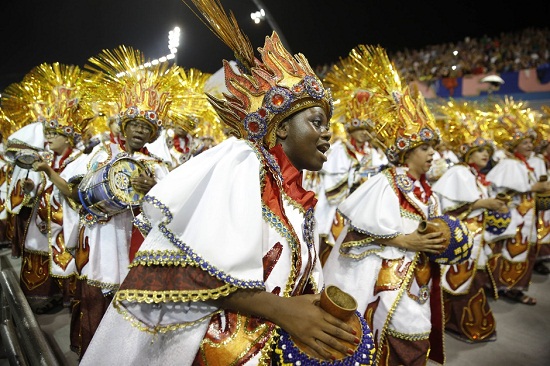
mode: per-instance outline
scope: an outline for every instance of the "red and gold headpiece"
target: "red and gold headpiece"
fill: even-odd
[[[147,65],[141,51],[125,46],[120,46],[113,50],[104,50],[96,56],[90,58],[85,67],[91,74],[99,76],[100,80],[96,85],[91,87],[93,93],[100,102],[106,105],[105,110],[112,110],[113,104],[117,106],[120,119],[121,131],[124,131],[127,123],[132,120],[140,120],[151,126],[152,132],[150,141],[154,141],[158,136],[167,115],[171,108],[177,109],[181,98],[185,97],[185,85],[180,76],[180,68],[176,65],[169,66],[168,62],[161,62]]]
[[[524,139],[529,138],[535,142],[537,135],[535,130],[537,118],[537,113],[527,106],[527,103],[522,101],[515,101],[511,96],[506,96],[504,100],[494,103],[490,108],[487,115],[491,117],[494,124],[492,131],[494,140],[497,144],[512,152],[518,144]]]
[[[451,99],[446,102],[437,106],[436,110],[441,114],[441,118],[437,119],[436,123],[440,130],[442,135],[442,139],[463,161],[467,162],[470,154],[477,150],[487,148],[491,156],[496,149],[490,137],[489,130],[492,129],[490,119],[487,115],[476,102],[466,101],[461,102]]]
[[[258,49],[261,61],[254,57],[253,49],[246,35],[242,33],[232,13],[228,17],[218,0],[191,0],[210,28],[220,39],[234,51],[240,70],[236,70],[224,59],[225,84],[230,94],[224,93],[224,99],[209,95],[209,99],[222,120],[235,136],[257,142],[261,142],[268,148],[275,146],[276,136],[276,128],[284,119],[301,110],[314,106],[323,107],[329,119],[332,115],[332,99],[329,90],[325,89],[302,53],[292,56],[283,46],[277,33],[273,32],[272,36],[266,38],[264,46]]]
[[[26,76],[21,83],[13,84],[6,89],[4,103],[4,107],[7,113],[22,126],[33,122],[42,121],[45,133],[51,131],[67,136],[73,145],[77,143],[88,123],[95,115],[86,103],[81,103],[87,92],[87,80],[85,75],[78,66],[56,63],[50,64],[44,63],[32,69]]]

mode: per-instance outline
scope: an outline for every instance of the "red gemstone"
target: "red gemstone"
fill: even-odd
[[[267,113],[265,109],[264,108],[260,108],[258,111],[258,113],[262,118],[266,118],[265,117]]]
[[[251,132],[256,133],[259,131],[259,126],[257,122],[252,122],[248,124],[248,127]]]
[[[360,91],[356,93],[356,97],[357,101],[361,103],[366,102],[370,99],[371,95],[371,93],[367,91]]]
[[[275,94],[272,98],[272,104],[276,106],[280,106],[284,103],[285,99],[283,95],[279,94]]]

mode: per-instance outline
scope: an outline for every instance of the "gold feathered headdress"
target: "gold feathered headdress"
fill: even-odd
[[[178,116],[178,107],[186,92],[186,83],[181,80],[180,69],[176,64],[171,66],[166,62],[159,62],[155,64],[146,61],[141,51],[125,46],[120,46],[112,50],[104,50],[99,54],[90,58],[84,67],[92,75],[100,76],[100,81],[91,87],[92,93],[100,103],[104,103],[107,111],[117,106],[120,119],[121,131],[124,132],[126,124],[130,121],[137,119],[146,123],[152,127],[150,142],[156,139],[169,112],[173,113],[174,116]]]
[[[262,142],[268,149],[275,145],[276,138],[275,131],[279,123],[296,112],[314,106],[323,107],[329,119],[332,114],[332,100],[329,90],[325,89],[302,53],[292,56],[283,46],[276,32],[266,38],[264,46],[258,49],[262,61],[254,57],[253,49],[247,36],[242,33],[232,13],[226,14],[218,0],[191,0],[200,13],[204,22],[221,40],[233,50],[240,70],[235,70],[226,59],[223,63],[226,86],[230,94],[224,93],[224,99],[209,95],[209,99],[223,121],[231,129],[230,134],[256,142]]]
[[[78,66],[56,63],[50,64],[44,63],[32,69],[26,76],[21,83],[12,84],[5,90],[3,106],[6,114],[21,127],[30,123],[41,121],[44,127],[44,132],[53,131],[68,137],[73,145],[77,143],[90,120],[95,116],[93,112],[86,103],[81,102],[87,92],[87,82],[94,82],[86,79],[85,75]]]
[[[535,130],[537,115],[524,101],[515,101],[511,96],[506,96],[504,100],[499,101],[490,106],[487,115],[492,119],[494,126],[492,129],[493,138],[496,143],[511,152],[523,139],[530,138],[534,141],[538,138]]]
[[[220,119],[213,107],[210,103],[205,92],[205,86],[211,75],[194,68],[186,70],[180,69],[181,80],[185,85],[186,91],[185,96],[180,102],[179,108],[176,109],[177,113],[168,113],[172,124],[182,127],[185,131],[189,132],[196,136],[210,136],[217,142],[222,141],[224,137]]]
[[[443,142],[464,161],[467,162],[470,154],[475,151],[484,148],[488,149],[491,155],[495,151],[495,147],[490,137],[489,132],[492,127],[490,120],[487,115],[476,102],[466,101],[458,101],[451,99],[435,107],[441,116],[436,120],[436,124],[441,132],[441,137]]]
[[[421,93],[415,88],[408,87],[382,47],[360,45],[350,52],[350,56],[358,72],[354,77],[361,80],[356,82],[361,86],[355,90],[361,90],[369,96],[362,105],[372,122],[372,131],[375,139],[373,143],[382,147],[390,161],[395,164],[403,164],[405,152],[425,143],[437,143],[439,139],[439,132],[435,124],[435,118],[429,109]],[[356,93],[355,100],[359,100]]]
[[[379,48],[361,45],[350,52],[350,55],[332,66],[323,79],[324,84],[331,89],[334,100],[334,120],[342,124],[346,132],[352,132],[359,129],[364,129],[372,131],[375,121],[374,111],[371,105],[372,101],[372,92],[369,78],[364,77],[371,74],[370,68],[373,60],[372,54],[383,51]]]

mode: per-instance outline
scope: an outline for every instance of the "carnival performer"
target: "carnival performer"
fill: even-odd
[[[495,103],[490,110],[499,133],[494,133],[494,141],[509,152],[509,156],[501,159],[485,177],[497,187],[497,191],[505,193],[511,197],[511,207],[512,216],[518,223],[516,227],[516,235],[512,238],[499,240],[496,244],[495,252],[500,254],[492,267],[493,276],[499,291],[500,296],[511,301],[528,305],[536,305],[536,299],[526,294],[530,284],[537,251],[537,220],[535,204],[535,194],[550,191],[550,182],[538,182],[542,169],[534,167],[529,159],[533,151],[533,142],[535,138],[532,111],[522,102],[517,102],[507,96],[505,100]]]
[[[370,95],[365,85],[359,85],[363,80],[357,78],[361,69],[353,61],[363,62],[363,60],[346,58],[331,67],[324,79],[324,84],[332,90],[334,98],[340,102],[335,107],[333,120],[340,121],[332,127],[335,134],[342,137],[336,139],[327,153],[327,160],[321,171],[305,177],[316,179],[315,183],[305,182],[305,184],[314,184],[318,201],[315,210],[315,215],[319,228],[321,261],[324,263],[344,225],[342,216],[337,212],[337,206],[360,185],[377,173],[381,166],[385,166],[388,162],[384,154],[379,152],[378,148],[373,145],[370,131],[373,123],[370,113],[364,107]],[[337,129],[342,129],[345,133],[338,133]]]
[[[329,125],[332,103],[330,95],[316,76],[303,55],[293,56],[286,51],[276,33],[267,38],[258,59],[246,37],[217,1],[193,2],[215,33],[234,50],[241,66],[238,71],[224,61],[225,80],[228,91],[223,99],[208,96],[223,122],[232,130],[232,137],[191,159],[174,170],[144,198],[141,226],[148,234],[133,262],[129,273],[106,314],[80,365],[114,364],[185,365],[229,364],[250,365],[289,364],[288,355],[280,344],[288,334],[303,345],[313,358],[300,358],[303,365],[325,365],[336,359],[335,353],[347,355],[342,361],[360,365],[372,364],[370,330],[355,334],[352,327],[317,306],[323,286],[322,272],[316,251],[317,239],[313,216],[314,194],[302,189],[302,170],[319,170],[325,161],[330,139]],[[352,342],[352,347],[343,345],[340,341]]]
[[[451,214],[462,220],[468,227],[473,239],[472,253],[466,261],[452,265],[442,265],[441,285],[443,290],[445,311],[445,328],[448,334],[468,343],[476,343],[496,340],[496,321],[484,290],[492,290],[493,295],[497,293],[487,272],[488,259],[493,256],[488,244],[502,237],[511,221],[510,212],[507,206],[507,198],[497,199],[494,188],[481,172],[487,164],[495,149],[492,141],[488,139],[491,126],[478,105],[473,102],[459,102],[452,99],[439,107],[439,111],[445,118],[439,121],[438,126],[447,145],[457,151],[460,162],[449,168],[433,185],[432,189],[440,198],[442,212]]]
[[[78,66],[55,63],[51,64],[44,63],[34,68],[27,74],[22,82],[8,87],[3,97],[5,110],[13,120],[39,121],[24,127],[10,136],[8,153],[14,155],[14,167],[11,188],[11,211],[19,215],[27,215],[24,209],[18,206],[25,206],[25,200],[30,207],[29,220],[24,220],[25,226],[23,237],[16,236],[23,244],[20,281],[22,290],[34,312],[40,314],[62,305],[69,307],[74,295],[76,275],[76,265],[72,253],[76,247],[71,244],[77,233],[78,219],[74,204],[61,193],[51,177],[51,173],[72,175],[73,168],[86,156],[76,147],[87,120],[84,116],[91,112],[80,105],[79,100],[84,92],[84,76]],[[20,196],[17,191],[25,193],[20,205],[14,205]]]
[[[550,270],[546,263],[550,261],[550,191],[543,193],[537,193],[536,197],[537,223],[537,241],[538,248],[534,271],[539,274],[546,275],[550,274]],[[530,165],[539,171],[539,180],[547,180],[550,173],[550,124],[548,120],[548,109],[542,109],[546,114],[546,118],[537,115],[535,130],[537,134],[534,145],[535,150],[528,161]],[[544,168],[539,160],[544,161]]]
[[[105,50],[89,59],[85,67],[91,78],[99,78],[89,90],[89,99],[107,106],[117,105],[119,109],[118,117],[122,139],[104,142],[93,149],[88,161],[79,173],[82,177],[77,192],[83,207],[81,211],[81,225],[75,254],[78,272],[76,300],[72,309],[71,330],[71,349],[83,357],[90,341],[114,295],[127,274],[130,261],[144,239],[141,232],[133,226],[134,217],[140,213],[139,205],[143,197],[154,185],[168,174],[168,168],[164,162],[145,148],[145,144],[153,142],[158,136],[168,113],[185,91],[185,86],[181,84],[178,66],[161,63],[145,70],[138,69],[145,61],[143,53],[130,47],[120,46],[112,50]],[[100,193],[105,191],[113,193],[113,197]]]
[[[374,122],[373,133],[378,143],[384,147],[388,159],[393,166],[382,171],[365,182],[338,206],[338,210],[346,220],[346,224],[323,268],[326,285],[337,285],[357,299],[358,309],[365,317],[375,336],[377,365],[425,365],[429,359],[444,364],[443,335],[443,314],[439,264],[429,258],[428,253],[436,254],[446,249],[443,231],[427,232],[419,229],[420,225],[440,215],[439,201],[430,188],[425,175],[432,163],[435,145],[439,142],[439,133],[435,125],[435,119],[418,90],[407,88],[383,48],[377,46],[359,45],[347,57],[365,59],[361,78],[366,85],[371,96],[365,102]],[[453,262],[462,260],[469,255],[467,233],[458,223],[456,227],[466,241],[457,252],[458,256],[446,258]]]

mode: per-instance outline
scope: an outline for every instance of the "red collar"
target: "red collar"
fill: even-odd
[[[532,172],[534,172],[534,168],[530,166],[528,162],[526,157],[519,153],[515,152],[514,155],[517,158],[524,163],[528,170]]]
[[[59,172],[63,169],[63,165],[65,161],[70,155],[72,153],[73,149],[72,147],[68,147],[65,151],[63,155],[62,155],[57,168],[54,168],[53,166],[58,155],[55,153],[54,152],[54,157],[52,163],[52,169],[53,167],[54,171]]]
[[[422,174],[419,180],[420,184],[424,190],[424,198],[421,191],[419,187],[415,186],[414,193],[417,197],[419,199],[425,203],[427,203],[432,194],[431,186],[428,182],[425,174]],[[407,172],[407,176],[413,181],[413,185],[417,180],[408,172]]]
[[[486,180],[486,175],[482,173],[481,172],[476,164],[470,163],[472,164],[468,164],[475,172],[476,178],[481,184],[485,186],[489,186],[491,183],[491,182]]]
[[[302,185],[303,173],[294,167],[284,152],[281,145],[277,145],[268,151],[277,159],[283,178],[283,188],[286,194],[296,202],[298,203],[306,210],[315,206],[317,200],[314,192],[304,189]]]
[[[173,139],[174,147],[178,152],[183,153],[188,153],[190,149],[189,150],[188,144],[189,146],[189,139],[187,136],[183,137],[180,137],[176,135]],[[185,141],[184,142],[185,148],[182,148],[181,145],[181,140]]]

